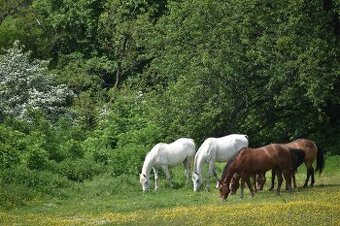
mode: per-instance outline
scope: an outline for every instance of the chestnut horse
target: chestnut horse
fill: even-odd
[[[309,180],[310,177],[311,179],[311,184],[309,185],[313,186],[315,182],[313,164],[316,158],[316,167],[315,172],[319,171],[320,175],[325,165],[324,160],[324,153],[322,149],[314,142],[310,140],[306,139],[298,139],[286,144],[281,144],[282,146],[290,148],[297,148],[303,150],[305,154],[304,162],[306,166],[307,170],[307,177],[306,179],[303,187],[307,187]],[[274,170],[273,172],[272,170],[272,183],[270,189],[271,190],[274,188],[275,174]],[[296,185],[295,172],[294,172],[292,176],[294,187],[298,187]]]
[[[224,169],[220,183],[220,192],[221,198],[226,199],[231,191],[229,186],[232,179],[235,174],[239,174],[241,179],[241,191],[240,196],[243,197],[244,184],[246,182],[253,197],[254,192],[250,182],[250,176],[257,174],[263,174],[269,170],[274,169],[278,177],[278,182],[277,193],[279,195],[283,179],[282,176],[283,173],[290,191],[290,181],[292,172],[296,167],[297,162],[302,162],[304,158],[304,153],[302,150],[291,148],[285,148],[278,144],[271,144],[258,148],[244,148],[230,160]]]
[[[293,154],[294,168],[291,172],[291,174],[290,178],[294,178],[297,168],[303,163],[304,159],[304,154],[303,150],[299,149],[295,149],[299,151],[297,153],[296,151],[294,155]],[[254,181],[254,191],[256,192],[259,190],[263,190],[263,187],[266,181],[265,173],[258,173],[255,175],[253,175]],[[239,186],[240,173],[235,173],[230,183],[229,187],[231,191],[230,195],[231,194],[235,194]],[[289,190],[288,181],[286,181],[286,190]],[[275,177],[275,169],[270,170]],[[285,147],[285,151],[290,151],[290,149]],[[274,189],[274,184],[273,186],[270,190]]]

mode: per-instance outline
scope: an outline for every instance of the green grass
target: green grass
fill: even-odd
[[[107,175],[94,178],[94,179],[61,191],[58,196],[31,199],[24,204],[8,209],[0,208],[0,225],[120,225],[135,225],[139,224],[150,225],[220,225],[224,224],[231,225],[238,225],[243,224],[250,225],[340,225],[340,156],[327,157],[325,170],[321,176],[316,176],[316,186],[305,189],[301,188],[305,179],[305,166],[300,167],[297,176],[298,188],[294,190],[292,194],[283,191],[279,197],[273,192],[267,191],[269,185],[268,180],[264,191],[257,193],[254,198],[250,196],[248,189],[245,189],[245,198],[239,199],[239,192],[233,196],[229,196],[227,201],[220,200],[218,191],[214,189],[212,183],[210,192],[203,191],[194,193],[191,186],[184,186],[182,167],[172,170],[175,189],[169,188],[163,178],[159,191],[142,192],[137,176],[122,176],[117,178]],[[266,178],[269,179],[269,172]]]

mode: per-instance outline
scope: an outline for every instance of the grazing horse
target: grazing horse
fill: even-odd
[[[305,154],[304,161],[305,164],[307,169],[307,177],[306,179],[303,187],[307,187],[309,180],[310,176],[311,178],[311,185],[312,187],[315,181],[314,176],[314,172],[313,163],[316,158],[316,167],[315,172],[319,171],[320,175],[325,165],[324,160],[324,153],[322,149],[314,142],[310,140],[306,139],[298,139],[286,144],[281,144],[282,146],[290,148],[297,148],[303,150]],[[270,190],[274,188],[275,174],[274,170],[273,172],[272,170],[272,182]],[[296,182],[295,175],[295,171],[292,176],[294,187],[297,187]]]
[[[158,184],[159,176],[157,168],[162,167],[168,181],[171,187],[173,187],[169,171],[168,166],[174,166],[183,163],[185,168],[186,180],[186,184],[189,181],[190,167],[195,154],[195,144],[193,139],[185,138],[181,138],[169,144],[164,143],[160,143],[156,144],[146,156],[140,176],[140,182],[142,185],[143,192],[149,189],[149,182],[150,172],[152,168],[154,172],[155,184],[155,190],[158,190]]]
[[[257,173],[253,175],[252,174],[254,185],[253,183],[253,188],[254,192],[257,192],[258,190],[262,190],[266,180],[265,175],[265,173]],[[231,192],[229,193],[232,195],[234,195],[239,187],[240,174],[239,173],[235,173],[232,178],[231,183],[230,181],[229,187]],[[216,179],[219,180],[217,177],[217,175],[215,175]]]
[[[267,171],[273,169],[275,170],[278,176],[278,182],[277,193],[279,195],[283,179],[282,173],[287,181],[287,185],[290,185],[290,177],[291,173],[296,167],[296,163],[304,160],[304,154],[302,150],[290,148],[284,148],[280,145],[276,144],[271,144],[258,148],[243,148],[235,157],[231,159],[225,167],[220,182],[220,192],[221,198],[226,199],[231,191],[229,186],[232,179],[235,174],[239,174],[241,179],[241,191],[240,196],[243,197],[244,183],[246,182],[253,197],[254,193],[250,181],[250,176],[257,174],[263,174]]]
[[[294,178],[296,172],[298,167],[304,162],[304,157],[305,155],[302,149],[295,149],[299,152],[295,152],[293,156],[294,167],[292,171],[291,172],[290,179]],[[254,188],[255,192],[258,190],[262,190],[264,185],[266,181],[265,173],[257,173],[254,177]],[[234,174],[229,186],[231,191],[231,194],[235,194],[239,186],[239,182],[240,176],[237,172],[236,174]],[[275,168],[271,170],[273,177],[275,177],[276,172]],[[289,190],[288,181],[286,181],[286,190]],[[290,148],[284,147],[285,151],[290,151]],[[273,183],[271,188],[268,190],[272,190],[274,187],[274,183]]]
[[[193,191],[198,191],[198,190],[202,183],[202,175],[203,167],[204,163],[208,163],[209,167],[207,180],[206,189],[209,190],[210,182],[210,178],[213,172],[215,175],[215,162],[226,162],[230,160],[239,150],[249,145],[248,138],[246,135],[237,134],[233,134],[219,138],[207,138],[200,147],[197,152],[195,156],[194,163],[194,171],[192,177],[193,184],[194,188]]]

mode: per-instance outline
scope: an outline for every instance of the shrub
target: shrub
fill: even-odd
[[[38,194],[34,191],[29,189],[24,185],[14,184],[10,184],[0,183],[0,206],[4,208],[10,208],[21,205],[25,205],[28,202],[34,199]]]
[[[32,170],[24,166],[17,166],[10,169],[4,170],[0,172],[0,180],[1,184],[9,184],[22,185],[37,191],[47,194],[52,194],[58,190],[58,189],[66,187],[70,185],[70,182],[66,178],[48,171],[42,171],[34,169]]]
[[[28,154],[27,161],[27,167],[32,170],[43,170],[47,169],[48,163],[48,153],[43,149],[39,148],[35,148]]]
[[[119,149],[114,150],[111,155],[111,162],[110,166],[112,167],[112,173],[116,176],[118,176],[122,174],[138,174],[138,172],[140,172],[144,159],[146,151],[147,151],[145,147],[140,145],[133,144],[129,144]]]
[[[58,173],[61,175],[65,176],[70,180],[74,181],[81,182],[87,179],[92,179],[94,175],[95,175],[101,172],[101,169],[99,165],[98,165],[94,162],[87,159],[79,159],[75,160],[71,159],[66,159],[58,164]]]
[[[20,161],[20,156],[18,151],[8,144],[0,143],[0,169],[4,169],[12,167],[14,165],[18,164]]]
[[[84,151],[79,142],[72,139],[72,140],[68,142],[69,148],[68,152],[72,158],[83,158],[84,156]]]
[[[93,158],[97,163],[101,163],[105,165],[108,165],[111,161],[110,162],[110,157],[109,150],[107,149],[102,149],[100,150],[95,150],[93,153]]]

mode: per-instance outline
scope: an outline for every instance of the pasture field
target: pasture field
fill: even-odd
[[[28,201],[23,205],[7,209],[0,207],[0,225],[340,225],[340,156],[333,156],[326,159],[326,166],[321,176],[316,175],[316,185],[305,189],[301,188],[306,175],[304,164],[300,167],[297,176],[298,187],[290,194],[284,191],[277,197],[274,192],[267,191],[269,184],[269,173],[267,173],[267,181],[265,189],[251,197],[248,189],[245,189],[245,198],[239,199],[239,192],[233,196],[229,196],[227,201],[220,200],[218,191],[211,186],[211,192],[203,191],[194,193],[191,186],[185,186],[183,180],[184,174],[180,167],[172,170],[175,187],[171,190],[163,180],[158,191],[142,192],[137,176],[122,176],[116,179],[109,175],[99,177],[60,192],[59,196],[47,197]]]

